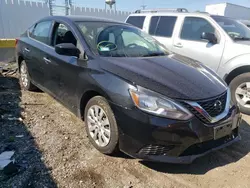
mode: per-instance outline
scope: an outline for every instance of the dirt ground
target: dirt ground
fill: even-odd
[[[11,177],[7,177],[0,173],[0,187],[63,187],[79,188],[106,187],[128,187],[126,188],[157,187],[179,188],[186,187],[191,188],[202,187],[206,188],[211,187],[239,188],[250,187],[250,116],[244,116],[240,131],[243,140],[231,146],[198,159],[192,165],[178,165],[146,162],[131,158],[122,154],[116,157],[112,157],[106,156],[100,153],[91,146],[87,139],[84,127],[84,123],[78,119],[65,108],[45,93],[21,91],[17,79],[0,77],[0,111],[1,115],[0,122],[0,152],[7,148],[15,151],[14,159],[19,166],[19,172]],[[21,117],[23,119],[15,120],[8,120],[13,116],[17,118]],[[18,135],[23,135],[23,137],[15,137]]]

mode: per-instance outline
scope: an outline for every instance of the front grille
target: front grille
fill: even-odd
[[[203,101],[197,103],[212,117],[215,117],[222,113],[224,110],[226,105],[227,97],[227,92],[226,92],[220,96],[215,98],[211,100]],[[215,105],[216,101],[220,101],[221,102],[221,106],[222,106],[221,110],[219,111],[216,110]]]
[[[186,103],[183,102],[182,105],[184,106],[193,114],[199,119],[203,122],[207,124],[210,124],[210,121],[207,119],[200,113],[196,110],[190,105]]]
[[[153,145],[149,145],[147,146],[142,148],[138,153],[142,155],[167,155],[167,152],[174,148],[174,146],[172,145],[167,146]]]
[[[198,101],[197,103],[212,117],[215,117],[221,114],[225,109],[225,108],[227,101],[227,92],[226,92],[221,95],[217,97],[207,100]],[[183,105],[192,113],[199,119],[205,123],[208,124],[210,124],[210,121],[207,119],[199,112],[192,106],[184,102],[181,102],[182,104]],[[221,103],[221,109],[220,111],[216,110],[215,105],[216,101],[220,101]]]
[[[201,143],[195,144],[186,149],[180,156],[198,155],[206,152],[212,149],[212,148],[216,148],[226,143],[231,141],[236,137],[238,136],[238,128],[237,128],[233,130],[232,135],[229,135],[221,138],[217,140],[211,140]]]

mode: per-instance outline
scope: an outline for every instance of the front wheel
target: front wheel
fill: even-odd
[[[118,139],[119,135],[118,133],[118,129],[115,117],[112,110],[109,105],[107,101],[104,97],[98,96],[97,96],[90,99],[86,106],[84,116],[86,131],[89,139],[93,146],[102,153],[106,154],[111,155],[116,153],[118,149]]]
[[[240,108],[240,111],[245,114],[250,115],[250,73],[244,73],[234,78],[230,84],[231,94],[232,92],[232,98],[233,102],[238,103]]]

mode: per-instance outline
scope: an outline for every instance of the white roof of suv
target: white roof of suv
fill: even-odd
[[[139,10],[135,11],[135,13],[128,15],[131,16],[139,16],[156,15],[176,15],[176,16],[181,14],[182,15],[190,15],[188,16],[194,15],[192,16],[198,15],[202,15],[200,14],[205,15],[203,14],[210,16],[210,14],[206,12],[188,12],[188,10],[184,8],[178,8],[176,9],[155,9],[143,10]]]

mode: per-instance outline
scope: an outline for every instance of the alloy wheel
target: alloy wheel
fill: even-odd
[[[28,79],[28,73],[26,65],[23,63],[22,62],[20,69],[20,74],[22,85],[25,87],[29,86],[28,85],[29,80]]]
[[[235,92],[235,96],[238,103],[242,106],[246,108],[250,108],[250,82],[247,82],[240,84],[237,88]]]
[[[90,135],[95,142],[99,147],[104,147],[108,145],[110,141],[111,136],[111,132],[110,123],[108,118],[105,112],[101,107],[97,105],[93,105],[88,109],[87,116],[87,124]]]

